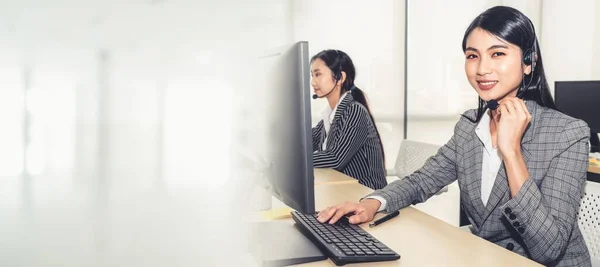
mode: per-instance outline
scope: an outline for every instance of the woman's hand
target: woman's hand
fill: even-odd
[[[373,220],[373,219],[379,208],[381,204],[377,199],[371,199],[367,198],[358,203],[352,202],[346,202],[335,206],[329,207],[319,212],[318,218],[316,219],[322,223],[328,222],[331,224],[333,224],[339,220],[343,216],[347,214],[352,214],[348,219],[351,224],[358,224],[366,222]]]
[[[497,130],[497,147],[504,158],[513,156],[517,154],[521,153],[521,140],[526,129],[531,120],[531,116],[523,100],[515,97],[506,97],[500,101],[498,109],[492,113]]]

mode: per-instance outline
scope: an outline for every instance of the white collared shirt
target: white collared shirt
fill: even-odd
[[[322,145],[322,150],[326,150],[327,140],[329,135],[329,131],[335,117],[335,114],[339,105],[349,92],[345,92],[340,98],[338,102],[332,110],[330,106],[330,104],[326,105],[326,107],[322,112],[323,125],[326,133],[326,136],[324,141]]]
[[[482,165],[481,186],[481,196],[484,206],[487,206],[487,203],[500,168],[502,163],[502,159],[499,150],[493,147],[490,129],[490,122],[491,118],[487,112],[482,117],[476,128],[476,134],[484,146]],[[382,202],[378,211],[382,211],[385,210],[387,202],[383,197],[377,196],[372,196],[368,197]]]
[[[491,119],[487,112],[481,119],[476,128],[476,134],[484,146],[483,151],[482,171],[481,180],[481,196],[484,206],[486,206],[498,173],[502,163],[502,160],[499,149],[493,147],[490,129],[490,123]]]

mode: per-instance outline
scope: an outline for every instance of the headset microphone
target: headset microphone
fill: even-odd
[[[326,97],[334,91],[335,87],[335,84],[334,87],[326,94],[322,96],[321,97],[321,98]],[[316,99],[320,97],[316,94],[313,94],[312,97],[314,99]],[[337,81],[336,82],[337,84]]]
[[[491,99],[493,100],[488,101],[487,104],[487,108],[489,108],[491,110],[495,110],[497,109],[499,105],[497,100]]]
[[[499,106],[498,100],[492,99],[488,101],[487,102],[487,108],[491,110],[496,110]],[[522,99],[523,95],[524,95],[524,91],[522,91],[518,93],[516,97]]]

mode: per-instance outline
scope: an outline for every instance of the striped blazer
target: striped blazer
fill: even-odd
[[[385,174],[385,169],[383,159],[383,150],[375,127],[366,108],[358,102],[354,101],[352,94],[348,93],[338,105],[327,139],[327,145],[325,150],[321,149],[326,137],[326,132],[322,120],[312,129],[313,149],[313,160],[315,168],[332,168],[356,179],[362,184],[373,189],[381,189],[387,185]]]
[[[588,166],[588,144],[590,130],[586,123],[563,114],[555,110],[540,106],[534,101],[527,101],[526,105],[532,119],[522,138],[522,153],[528,170],[529,176],[515,197],[511,197],[505,166],[501,165],[487,203],[483,203],[481,196],[481,185],[483,145],[475,133],[476,124],[462,117],[455,127],[454,134],[448,142],[440,148],[437,154],[427,160],[423,167],[407,177],[371,194],[379,196],[386,200],[386,211],[394,211],[412,204],[423,202],[447,185],[458,180],[462,207],[472,225],[473,233],[500,246],[547,266],[591,266],[591,261],[588,249],[578,226],[577,216]],[[476,111],[470,110],[463,115],[474,119]]]

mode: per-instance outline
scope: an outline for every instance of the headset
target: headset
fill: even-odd
[[[535,28],[531,20],[528,19],[534,34],[534,39],[532,47],[526,50],[523,55],[523,64],[527,66],[531,66],[531,71],[530,73],[531,77],[526,87],[525,84],[525,73],[523,73],[522,82],[522,90],[517,94],[517,98],[522,98],[524,93],[529,87],[533,79],[533,74],[535,69],[537,50],[537,37],[535,32]],[[497,109],[499,105],[497,100],[493,99],[487,102],[487,108],[493,110]]]
[[[317,94],[313,94],[312,98],[314,99],[326,97],[332,93],[339,80],[341,80],[342,76],[342,69],[341,60],[341,56],[338,50],[333,50],[336,52],[337,56],[337,60],[339,65],[338,69],[333,75],[334,81],[335,79],[334,87],[330,89],[330,91],[324,95],[319,97]]]

